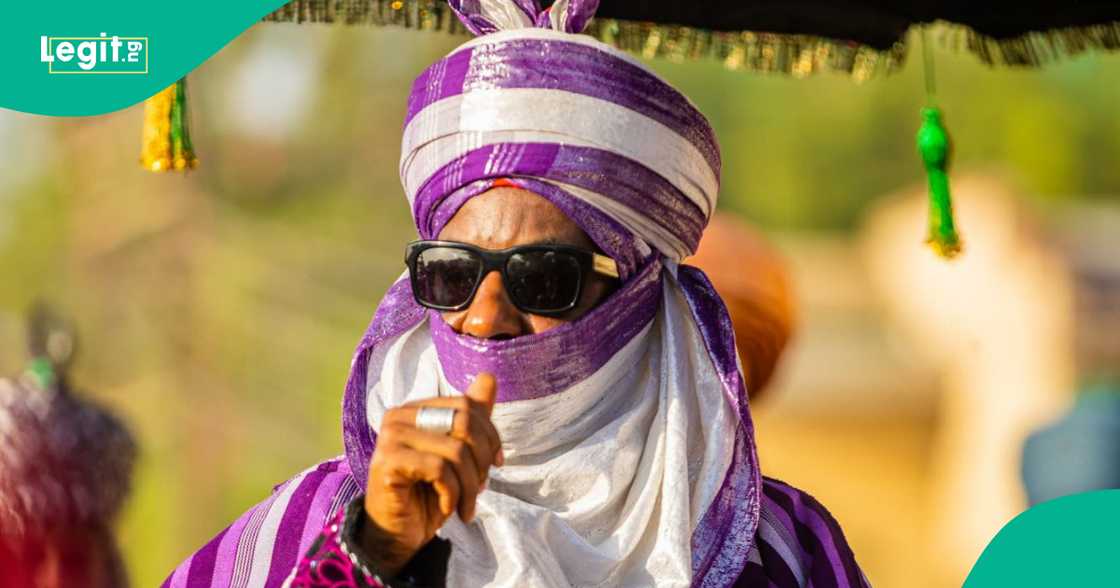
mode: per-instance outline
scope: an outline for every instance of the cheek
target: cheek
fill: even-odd
[[[548,317],[537,315],[527,315],[529,318],[529,323],[534,334],[538,334],[559,326],[564,324],[569,321],[562,318],[552,317]]]

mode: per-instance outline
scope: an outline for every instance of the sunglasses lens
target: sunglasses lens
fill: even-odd
[[[513,302],[525,311],[544,313],[566,310],[576,303],[579,293],[582,274],[581,266],[575,256],[562,252],[540,250],[520,252],[511,255],[506,266],[507,290]]]
[[[459,306],[469,301],[479,280],[482,264],[482,260],[470,251],[448,247],[434,247],[424,250],[417,256],[412,273],[415,294],[422,304],[443,308],[451,308]]]

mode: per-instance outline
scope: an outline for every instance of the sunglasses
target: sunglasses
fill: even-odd
[[[614,259],[578,247],[558,245],[524,245],[496,251],[483,249],[464,243],[448,241],[414,241],[407,246],[405,260],[408,267],[414,299],[422,306],[442,311],[459,311],[468,307],[484,277],[492,271],[500,271],[504,286],[513,305],[523,312],[541,315],[557,315],[571,310],[579,302],[585,276],[591,272],[617,279],[619,275]]]

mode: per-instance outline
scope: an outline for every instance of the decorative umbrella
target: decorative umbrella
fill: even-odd
[[[952,147],[935,99],[932,57],[926,38],[926,25],[937,22],[942,44],[970,52],[988,65],[1037,67],[1055,59],[1092,50],[1120,50],[1120,2],[1100,0],[1071,3],[1048,0],[1022,0],[1012,3],[981,3],[956,0],[945,2],[899,2],[888,0],[845,0],[827,3],[815,0],[599,0],[596,15],[585,32],[601,40],[647,58],[663,57],[676,60],[715,58],[731,69],[780,73],[801,77],[825,70],[846,74],[858,81],[898,70],[907,56],[907,34],[911,27],[921,27],[925,62],[927,98],[916,143],[928,175],[930,196],[930,228],[927,240],[939,255],[950,258],[961,249],[953,218],[947,171]],[[264,18],[276,22],[390,25],[463,34],[467,33],[445,0],[294,0]],[[189,136],[185,80],[181,80],[147,101],[142,164],[153,171],[192,169],[197,162]]]

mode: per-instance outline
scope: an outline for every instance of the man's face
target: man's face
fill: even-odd
[[[471,199],[461,207],[438,235],[438,239],[466,243],[486,249],[497,250],[522,245],[545,244],[570,245],[594,251],[595,247],[589,237],[557,207],[541,196],[519,188],[501,187],[492,189]],[[494,271],[485,276],[469,306],[463,311],[443,313],[444,321],[458,333],[486,339],[503,339],[542,332],[578,318],[595,306],[610,293],[613,285],[610,280],[593,273],[585,277],[584,286],[577,306],[561,316],[543,316],[522,312],[513,305],[506,292],[500,272]]]

